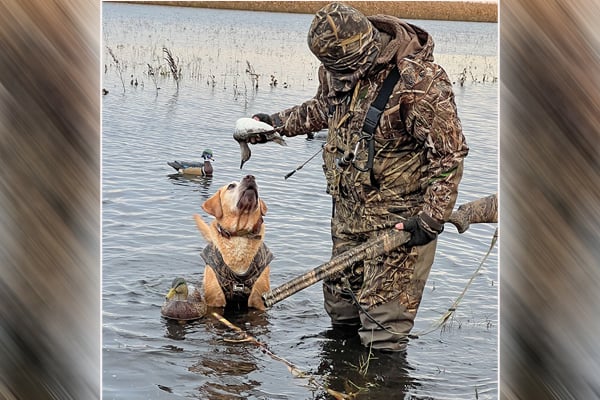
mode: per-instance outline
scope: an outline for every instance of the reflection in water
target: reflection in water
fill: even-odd
[[[409,364],[405,352],[392,353],[373,350],[369,355],[369,350],[362,346],[359,336],[355,331],[349,332],[343,329],[333,328],[320,334],[324,339],[321,347],[320,360],[317,372],[322,377],[328,388],[350,395],[355,399],[388,398],[401,399],[412,389],[416,388],[418,384],[416,380],[410,376],[410,371],[414,369]],[[321,399],[329,398],[324,393],[322,397],[316,397]]]
[[[166,103],[166,107],[167,113],[172,115],[175,112],[179,96],[179,92],[178,87],[177,89],[172,95]]]
[[[237,384],[227,383],[207,383],[198,389],[199,394],[198,399],[221,400],[241,399],[248,398],[242,393],[248,393],[259,383],[254,381],[254,383],[246,382]]]
[[[202,359],[196,364],[193,365],[188,369],[192,372],[198,373],[204,376],[227,376],[231,375],[240,376],[248,374],[257,369],[256,363],[241,359],[235,359],[230,356],[235,355],[246,356],[249,354],[240,351],[239,353],[233,352],[228,352],[228,356],[227,360],[222,359],[222,357],[209,358],[207,357]]]
[[[166,330],[165,337],[170,339],[177,340],[184,340],[186,334],[189,330],[190,326],[193,322],[187,324],[186,321],[181,321],[163,318],[163,319]]]
[[[186,175],[178,173],[170,174],[167,177],[175,182],[172,183],[180,185],[188,186],[192,183],[200,185],[201,189],[208,190],[212,182],[212,177],[207,177],[191,175]]]
[[[215,400],[237,398],[245,398],[247,394],[261,385],[259,382],[248,377],[251,373],[258,370],[257,360],[254,355],[256,346],[250,342],[240,340],[239,332],[235,332],[212,319],[207,321],[207,329],[220,338],[219,343],[222,347],[216,348],[208,355],[204,355],[189,367],[189,371],[200,375],[207,379],[198,389],[199,399],[211,399]],[[227,309],[209,309],[209,315],[214,311],[247,333],[251,336],[268,334],[268,323],[264,312],[253,310],[240,311],[226,308]]]
[[[263,335],[268,333],[268,328],[269,324],[268,319],[268,314],[264,311],[253,309],[233,307],[209,309],[208,313],[215,312],[222,316],[233,324],[245,330],[249,334],[253,336],[258,335]],[[216,325],[224,331],[228,329],[220,325]]]
[[[189,175],[185,175],[176,173],[174,174],[169,174],[168,177],[174,185],[191,186],[198,185],[200,193],[200,197],[203,201],[208,199],[213,194],[210,189],[212,183],[213,177],[208,177]]]

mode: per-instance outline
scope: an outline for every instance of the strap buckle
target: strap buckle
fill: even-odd
[[[233,292],[239,292],[243,293],[245,290],[245,285],[240,283],[234,283],[233,286]]]

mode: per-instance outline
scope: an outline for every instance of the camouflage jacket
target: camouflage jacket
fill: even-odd
[[[283,126],[282,134],[291,137],[328,128],[328,139],[323,151],[324,167],[328,191],[337,201],[356,202],[372,209],[393,207],[400,210],[402,215],[413,215],[421,210],[440,221],[447,221],[454,206],[462,173],[462,164],[468,150],[457,113],[451,82],[443,68],[433,62],[433,40],[428,33],[417,27],[391,16],[378,15],[367,17],[382,34],[384,45],[371,72],[360,80],[353,91],[339,97],[331,94],[328,86],[329,72],[322,66],[318,69],[319,85],[316,95],[310,100],[271,116],[278,126]],[[400,73],[400,78],[389,99],[376,129],[374,141],[375,155],[372,171],[363,172],[367,159],[368,141],[361,138],[366,112],[377,95],[384,80],[395,65]],[[354,159],[349,165],[339,165],[339,159],[354,154]],[[406,34],[412,38],[411,49],[407,55]]]

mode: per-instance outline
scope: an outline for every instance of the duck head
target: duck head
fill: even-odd
[[[207,160],[214,161],[213,154],[213,153],[211,149],[205,149],[202,153],[201,157],[205,160]]]
[[[170,289],[166,296],[166,300],[171,301],[171,300],[180,301],[184,301],[188,299],[188,289],[187,284],[184,278],[178,277],[173,280]]]

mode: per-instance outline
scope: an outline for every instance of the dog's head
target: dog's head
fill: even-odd
[[[203,203],[202,208],[209,214],[215,217],[221,227],[231,232],[249,231],[254,231],[259,228],[262,221],[262,217],[267,213],[267,207],[263,200],[259,197],[256,181],[254,175],[247,175],[238,182],[232,182],[222,187],[211,197]]]

